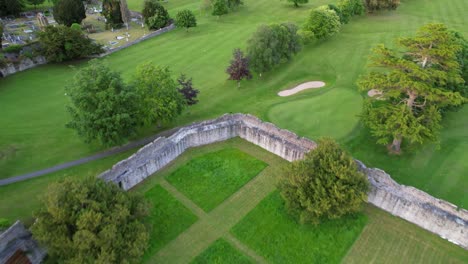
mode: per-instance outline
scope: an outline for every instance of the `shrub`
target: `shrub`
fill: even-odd
[[[72,29],[79,31],[81,31],[81,25],[77,23],[73,23],[70,27]]]
[[[144,7],[142,13],[146,25],[151,29],[159,29],[166,26],[170,23],[170,18],[168,13],[166,9],[156,0],[146,0],[144,3]]]
[[[18,54],[22,51],[23,47],[22,45],[11,45],[7,47],[2,50],[6,53],[14,53]]]
[[[394,10],[399,6],[400,2],[400,0],[365,0],[365,5],[366,9],[368,12],[372,12],[380,10],[385,10],[383,9],[390,10]]]
[[[226,1],[227,0],[216,0],[214,4],[213,3],[213,8],[212,15],[214,16],[218,16],[218,18],[223,15],[227,14],[229,12],[228,7]]]
[[[0,218],[0,230],[4,230],[10,227],[11,226],[11,222],[7,219],[3,218]]]
[[[347,214],[354,213],[360,211],[367,198],[367,192],[369,188],[369,184],[365,175],[358,171],[356,162],[331,139],[321,139],[318,143],[318,147],[307,154],[303,160],[296,161],[289,165],[284,174],[280,180],[280,186],[281,194],[286,203],[287,208],[290,214],[297,218],[302,223],[319,223],[321,219],[335,219]]]
[[[183,10],[179,12],[178,12],[176,16],[176,20],[175,22],[177,27],[182,27],[186,28],[187,32],[190,27],[196,27],[197,25],[196,19],[195,16],[192,11],[188,10]]]

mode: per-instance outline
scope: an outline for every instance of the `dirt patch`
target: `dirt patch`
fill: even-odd
[[[297,93],[304,90],[311,89],[315,89],[320,88],[325,86],[325,83],[321,81],[311,81],[299,85],[291,89],[284,90],[279,92],[278,95],[282,97],[289,96]]]

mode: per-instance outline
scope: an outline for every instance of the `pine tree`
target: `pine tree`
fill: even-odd
[[[376,137],[379,144],[387,144],[392,142],[389,147],[390,151],[400,154],[402,139],[406,139],[411,143],[422,143],[427,140],[432,141],[437,139],[441,119],[440,108],[452,105],[459,105],[466,99],[457,92],[450,91],[443,86],[448,82],[461,84],[463,80],[460,75],[460,66],[457,60],[457,55],[461,48],[451,32],[442,24],[428,24],[420,29],[415,37],[403,38],[397,42],[404,51],[400,54],[381,45],[374,49],[371,66],[387,69],[384,71],[375,71],[361,78],[358,82],[359,87],[364,91],[375,89],[383,93],[379,98],[368,98],[365,104],[363,114],[364,123],[371,129],[372,134]]]
[[[361,210],[363,205],[367,200],[367,192],[369,188],[369,184],[366,176],[362,173],[358,171],[356,163],[351,156],[341,149],[338,144],[331,139],[324,138],[319,140],[317,148],[307,153],[303,160],[296,161],[289,165],[280,179],[279,189],[284,200],[289,213],[295,217],[302,223],[310,223],[317,224],[323,219],[335,219],[347,214],[357,212]]]
[[[226,71],[229,75],[229,80],[236,80],[238,85],[238,88],[240,88],[240,81],[243,79],[251,79],[252,75],[249,68],[249,59],[245,57],[244,56],[243,52],[239,49],[235,49],[233,53],[233,58],[230,63],[230,65],[227,69]]]

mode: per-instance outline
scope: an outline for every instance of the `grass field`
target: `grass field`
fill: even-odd
[[[151,225],[149,248],[145,254],[144,259],[148,259],[150,257],[167,243],[172,240],[196,221],[197,217],[193,214],[169,193],[159,185],[157,185],[145,193],[145,197],[151,202],[152,208],[149,221]]]
[[[240,241],[244,243],[264,257],[270,263],[339,263],[348,250],[359,235],[366,222],[366,217],[363,215],[359,215],[348,217],[333,221],[326,221],[317,226],[309,225],[300,225],[287,214],[283,199],[277,191],[266,198],[240,222],[233,228],[232,232]]]
[[[227,112],[247,112],[314,139],[320,136],[334,136],[356,157],[368,164],[386,170],[400,183],[412,185],[466,209],[468,202],[468,169],[466,165],[468,140],[465,132],[468,125],[467,107],[448,116],[441,134],[441,150],[431,144],[399,156],[388,156],[383,146],[376,146],[374,141],[360,124],[357,116],[361,109],[362,98],[354,84],[358,76],[364,72],[370,48],[379,43],[392,44],[395,37],[411,35],[422,25],[429,22],[442,22],[468,37],[467,22],[468,2],[464,0],[403,0],[398,10],[360,17],[345,25],[339,35],[328,40],[305,47],[293,60],[264,75],[242,83],[241,89],[237,89],[234,82],[228,81],[224,71],[230,59],[232,50],[237,47],[244,48],[246,41],[259,24],[290,21],[302,24],[310,8],[335,1],[329,0],[313,1],[296,9],[286,1],[246,0],[243,8],[219,19],[198,13],[199,0],[174,0],[166,4],[171,14],[185,8],[197,11],[198,27],[188,32],[177,30],[149,40],[106,57],[112,68],[121,72],[126,80],[131,77],[137,65],[145,61],[151,61],[160,65],[169,65],[175,76],[182,72],[193,78],[194,85],[201,90],[199,104],[187,110],[176,120],[167,126],[181,125],[189,122],[215,117]],[[0,80],[0,104],[4,113],[0,118],[0,177],[7,177],[40,169],[88,155],[102,149],[100,145],[83,143],[74,132],[64,127],[69,118],[65,110],[67,102],[63,89],[75,71],[65,65],[46,65]],[[308,91],[282,99],[275,94],[279,91],[309,80],[323,80],[328,84],[325,88],[314,91]],[[158,128],[150,127],[139,132],[138,137],[154,133]],[[136,10],[143,1],[129,1],[129,7]]]
[[[192,261],[191,264],[246,264],[255,263],[236,249],[223,239],[219,239],[214,242],[210,247]]]
[[[266,167],[265,163],[237,149],[232,148],[215,152],[193,159],[188,163],[178,169],[166,178],[170,183],[207,212],[211,211],[240,188],[257,175]]]

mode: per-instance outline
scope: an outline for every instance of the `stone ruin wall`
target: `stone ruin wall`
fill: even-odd
[[[237,114],[229,114],[216,119],[193,124],[182,128],[177,132],[168,138],[162,137],[145,146],[128,158],[116,164],[109,170],[99,176],[107,181],[113,181],[126,191],[131,188],[159,170],[182,154],[186,149],[226,140],[231,138],[238,137],[261,147],[289,161],[302,159],[306,153],[316,147],[316,143],[306,138],[302,138],[289,131],[280,129],[271,123],[266,123],[251,115]],[[368,202],[392,214],[402,218],[438,235],[468,250],[468,211],[464,209],[459,209],[454,205],[442,200],[433,197],[426,193],[415,188],[397,184],[388,174],[381,170],[368,168],[362,163],[357,161],[360,168],[368,177],[371,187],[368,197]]]
[[[18,221],[2,233],[0,233],[0,263],[7,263],[14,254],[19,250],[23,251],[26,255],[31,263],[35,264],[37,263],[41,263],[45,256],[47,252],[42,248],[40,248],[36,241],[32,239],[32,235],[24,226],[20,221]]]
[[[47,63],[46,59],[42,56],[38,56],[31,59],[29,58],[25,58],[20,61],[21,62],[15,63],[9,63],[5,66],[4,67],[0,67],[0,78],[17,73],[18,72],[24,71],[28,69],[33,68],[37,66],[42,65]]]

